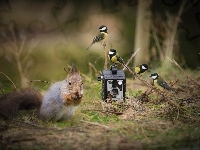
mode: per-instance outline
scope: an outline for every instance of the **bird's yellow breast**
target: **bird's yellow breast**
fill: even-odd
[[[157,83],[157,80],[153,80],[153,83],[158,89],[163,90],[164,88]]]
[[[100,42],[100,43],[105,42],[103,41],[107,38],[108,34],[104,32],[100,33],[103,34],[103,37],[101,41]]]
[[[119,63],[119,62],[116,56],[113,56],[111,59],[112,62],[115,63]]]
[[[140,68],[136,66],[135,69],[135,73],[137,73],[137,75],[140,71]]]

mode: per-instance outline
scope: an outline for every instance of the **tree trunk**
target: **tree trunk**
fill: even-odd
[[[171,60],[173,57],[173,53],[175,46],[176,36],[178,25],[180,21],[181,16],[184,8],[186,4],[186,0],[182,1],[182,2],[178,12],[177,17],[176,15],[175,20],[174,22],[174,17],[168,17],[167,24],[170,25],[171,25],[172,29],[167,32],[167,36],[164,44],[165,47],[164,52],[166,52],[165,54],[166,58],[165,56],[163,63],[164,61],[164,64],[170,68],[172,64],[171,63],[167,58],[168,56]]]
[[[150,7],[152,3],[152,0],[138,0],[137,14],[136,23],[136,29],[134,45],[134,48],[135,52],[139,47],[141,49],[137,54],[134,60],[134,65],[137,65],[143,63],[148,63],[150,59],[149,47],[150,37],[151,18],[151,12]]]

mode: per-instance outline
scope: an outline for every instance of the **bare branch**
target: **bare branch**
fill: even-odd
[[[125,66],[129,66],[128,65],[131,61],[133,58],[134,56],[135,58],[135,55],[139,52],[140,48],[138,48],[131,56],[128,60]],[[122,69],[125,70],[127,68],[125,67]]]
[[[157,48],[159,53],[160,59],[161,60],[163,60],[164,56],[163,51],[162,53],[162,48],[157,35],[156,33],[156,29],[153,27],[152,26],[153,33],[153,37]]]
[[[106,47],[106,44],[105,43],[103,44],[104,48],[104,69],[107,70],[108,59]]]
[[[172,50],[173,48],[174,43],[177,30],[178,25],[180,21],[180,18],[186,3],[186,0],[183,0],[180,7],[177,15],[175,19],[175,22],[173,26],[171,38],[169,39],[171,39],[170,43],[171,45]]]

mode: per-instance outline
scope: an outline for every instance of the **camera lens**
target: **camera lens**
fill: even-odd
[[[118,89],[114,88],[112,90],[113,95],[118,95],[119,93],[118,94]]]

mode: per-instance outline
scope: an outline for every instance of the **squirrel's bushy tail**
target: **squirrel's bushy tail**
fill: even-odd
[[[0,117],[4,118],[5,120],[10,119],[17,116],[20,110],[28,110],[35,109],[39,110],[40,107],[42,102],[42,95],[37,91],[33,89],[21,89],[10,93],[4,94],[0,97]]]

